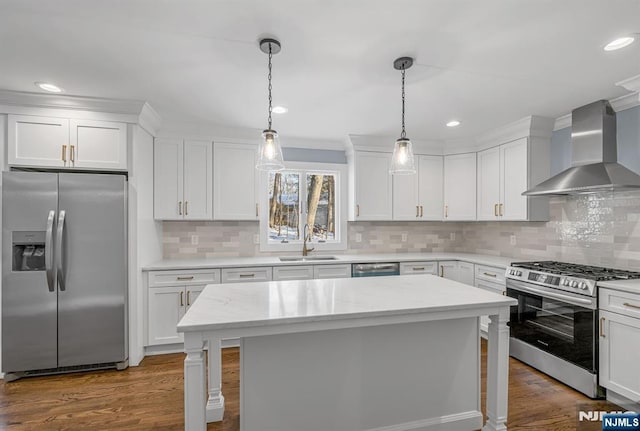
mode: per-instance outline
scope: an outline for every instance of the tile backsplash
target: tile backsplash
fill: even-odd
[[[544,259],[640,270],[640,191],[626,191],[551,198],[550,222],[350,222],[348,228],[348,248],[345,253],[420,252],[470,252],[504,256],[525,260]],[[259,245],[254,244],[253,239],[258,232],[258,222],[163,222],[164,259],[201,258],[219,256],[250,256],[274,254],[260,252]],[[197,244],[193,244],[192,235],[197,235]],[[515,245],[510,244],[513,236],[515,240]]]

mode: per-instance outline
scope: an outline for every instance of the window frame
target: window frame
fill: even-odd
[[[335,175],[335,187],[336,199],[334,203],[335,236],[337,239],[324,242],[314,240],[307,242],[308,246],[316,251],[331,251],[346,250],[348,241],[347,222],[347,198],[348,190],[347,186],[348,174],[347,165],[327,163],[297,162],[287,162],[284,171],[293,171],[300,174],[300,181],[299,200],[305,211],[300,213],[306,217],[307,174],[330,174]],[[286,243],[270,241],[268,224],[269,214],[269,194],[268,189],[270,172],[261,172],[259,184],[259,235],[260,251],[274,251],[301,252],[303,244],[302,233],[301,231],[299,240],[291,240]],[[299,228],[303,230],[304,223]]]

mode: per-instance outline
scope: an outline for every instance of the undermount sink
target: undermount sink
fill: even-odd
[[[334,256],[309,256],[305,257],[299,256],[288,256],[284,257],[279,257],[280,262],[287,262],[310,261],[322,261],[334,260],[338,259]]]

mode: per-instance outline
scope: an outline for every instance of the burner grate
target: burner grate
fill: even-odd
[[[635,272],[609,268],[552,261],[539,261],[535,262],[522,262],[512,263],[512,267],[517,267],[560,275],[567,276],[581,277],[598,281],[632,279],[636,279],[640,278],[640,272]]]

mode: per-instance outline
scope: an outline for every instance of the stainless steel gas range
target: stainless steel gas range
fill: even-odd
[[[598,384],[598,319],[597,286],[598,281],[640,278],[640,273],[597,267],[550,261],[512,263],[506,272],[507,295],[518,300],[518,305],[511,307],[510,326],[510,355],[532,366],[592,398],[603,396],[603,390]]]

